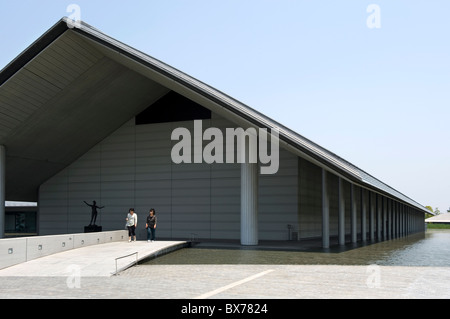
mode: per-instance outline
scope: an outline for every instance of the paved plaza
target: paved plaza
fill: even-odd
[[[78,249],[41,258],[22,264],[0,270],[0,298],[114,298],[203,299],[246,299],[263,298],[267,299],[322,298],[450,298],[450,273],[446,267],[379,266],[375,265],[361,266],[324,265],[160,265],[144,264],[128,268],[115,275],[115,258],[139,250],[143,259],[144,255],[157,254],[161,250],[178,245],[181,242],[139,242],[133,243],[119,242]]]

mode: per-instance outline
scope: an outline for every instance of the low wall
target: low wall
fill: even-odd
[[[9,239],[0,239],[0,269],[41,257],[77,248],[93,245],[119,241],[128,240],[128,232],[125,230],[113,231],[93,233],[85,233],[45,236],[29,237]]]

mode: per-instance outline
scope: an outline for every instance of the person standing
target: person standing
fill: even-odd
[[[133,208],[130,208],[126,220],[126,225],[128,229],[129,237],[129,242],[131,242],[132,238],[133,236],[134,238],[134,243],[136,240],[136,236],[135,232],[137,225],[137,214],[135,213]]]
[[[147,221],[146,225],[147,233],[147,238],[148,242],[156,240],[155,234],[157,221],[157,217],[155,215],[155,210],[152,208],[151,207],[149,214],[149,216],[147,216]]]

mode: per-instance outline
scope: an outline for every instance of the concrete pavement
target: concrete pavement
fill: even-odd
[[[213,299],[322,299],[326,298],[353,299],[374,298],[379,299],[394,299],[426,298],[431,299],[450,298],[450,273],[447,267],[368,266],[314,265],[140,265],[121,272],[118,276],[76,277],[72,275],[67,276],[7,277],[0,277],[0,298],[36,298],[41,299],[54,298],[109,299],[143,298],[150,299],[194,299],[198,298]]]
[[[448,267],[429,267],[364,265],[257,265],[234,264],[225,265],[213,264],[206,265],[180,264],[176,265],[164,264],[143,264],[123,270],[115,277],[115,258],[138,252],[138,259],[147,258],[185,246],[187,242],[152,242],[141,241],[132,243],[120,242],[101,244],[72,250],[41,258],[0,270],[0,298],[51,298],[112,299],[135,298],[170,299],[263,299],[337,298],[341,299],[354,298],[379,298],[383,299],[400,298],[450,298],[450,273]],[[123,269],[135,263],[136,255],[119,260],[118,268]]]

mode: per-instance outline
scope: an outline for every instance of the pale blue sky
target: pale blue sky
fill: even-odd
[[[62,17],[70,15],[65,10],[72,3],[80,6],[83,20],[113,37],[171,65],[247,104],[346,159],[422,204],[437,207],[443,212],[450,207],[450,23],[450,1],[358,0],[337,1],[333,0],[234,0],[100,1],[50,0],[10,1],[0,0],[0,68],[2,68]],[[365,11],[370,4],[377,4],[381,10],[381,29],[368,29],[366,22],[370,14]]]

